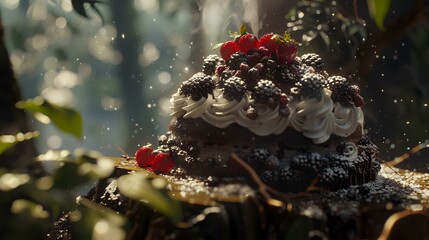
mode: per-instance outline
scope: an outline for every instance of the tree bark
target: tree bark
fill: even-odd
[[[30,131],[26,114],[23,110],[16,108],[15,104],[22,99],[18,83],[13,71],[4,39],[4,29],[1,19],[0,22],[0,99],[0,135],[14,135],[21,132],[25,133]],[[29,140],[17,144],[13,147],[0,155],[0,168],[4,168],[11,169],[21,167],[27,167],[34,161],[34,157],[38,155],[33,140]]]

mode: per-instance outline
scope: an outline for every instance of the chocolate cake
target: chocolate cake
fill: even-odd
[[[380,168],[379,164],[376,160],[377,148],[364,133],[364,115],[362,109],[364,102],[358,86],[350,84],[345,77],[328,75],[320,56],[314,53],[298,56],[297,43],[288,35],[265,34],[259,41],[255,36],[242,29],[241,35],[234,40],[219,45],[222,57],[210,55],[204,59],[202,70],[183,82],[171,98],[172,119],[169,127],[170,131],[160,137],[159,146],[152,151],[151,147],[146,146],[139,150],[136,155],[139,166],[164,174],[172,174],[178,177],[192,176],[217,184],[224,182],[240,182],[244,181],[230,161],[230,155],[234,153],[252,167],[264,182],[284,192],[295,192],[304,191],[311,185],[328,190],[334,190],[353,185],[361,184],[374,180]]]
[[[429,194],[425,188],[429,185],[429,175],[404,171],[377,163],[377,148],[364,132],[363,100],[358,87],[340,76],[330,76],[325,69],[322,59],[315,52],[298,56],[298,44],[287,35],[266,34],[259,39],[242,28],[236,39],[219,45],[221,56],[211,55],[205,58],[201,71],[182,83],[171,99],[172,117],[168,132],[160,137],[158,146],[146,145],[137,150],[135,157],[114,158],[117,168],[111,177],[99,181],[86,197],[96,203],[114,210],[128,219],[126,239],[392,239],[427,239],[429,235],[429,214],[427,210]],[[177,202],[182,214],[174,221],[158,209],[150,208],[150,200],[137,197],[129,192],[143,192],[149,186],[154,186]],[[67,213],[55,223],[47,239],[75,239],[70,219]],[[134,182],[127,181],[135,177]]]

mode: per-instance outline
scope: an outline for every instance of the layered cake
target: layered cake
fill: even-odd
[[[363,184],[374,179],[380,168],[379,164],[376,160],[377,148],[364,133],[364,115],[362,111],[364,100],[360,94],[359,87],[350,83],[343,76],[329,75],[320,56],[312,52],[298,57],[298,44],[288,35],[266,34],[259,39],[243,27],[235,39],[218,45],[221,56],[211,55],[205,58],[201,71],[184,81],[171,98],[172,119],[167,134],[161,136],[158,147],[145,146],[137,151],[136,159],[139,166],[159,173],[179,176],[193,176],[216,184],[224,182],[244,181],[231,159],[231,154],[235,154],[253,168],[260,178],[266,183],[280,190],[289,192],[304,191],[310,186],[320,187],[326,190],[334,190],[352,185]]]
[[[99,180],[84,198],[115,211],[127,218],[126,239],[429,239],[428,191],[429,175],[410,172],[379,164],[376,160],[377,148],[364,133],[363,99],[357,86],[351,84],[344,77],[328,74],[320,57],[314,53],[298,55],[298,44],[287,35],[266,34],[259,39],[243,28],[234,40],[218,45],[221,56],[211,55],[205,58],[201,71],[183,82],[171,98],[172,117],[169,132],[159,138],[158,146],[146,145],[137,150],[135,157],[115,158],[116,170],[110,177]],[[47,239],[77,239],[76,230],[69,212],[56,221]],[[162,207],[156,207],[155,199],[161,202]]]

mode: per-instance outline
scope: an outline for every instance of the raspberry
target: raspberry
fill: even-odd
[[[250,49],[255,49],[259,47],[259,41],[257,37],[253,34],[250,34],[248,33],[241,36],[238,41],[238,45],[240,49],[240,51],[244,53],[248,53]]]
[[[276,53],[277,46],[279,45],[277,38],[281,37],[280,36],[276,34],[270,33],[263,35],[260,40],[260,46],[264,47],[269,50],[272,55],[275,55]]]
[[[244,63],[241,63],[239,68],[240,70],[243,74],[247,74],[247,72],[248,72],[250,68],[248,64]]]
[[[321,57],[317,54],[313,53],[309,53],[301,56],[302,63],[306,64],[308,66],[312,67],[317,71],[323,71],[325,70],[325,66],[323,62]]]
[[[220,66],[219,64],[216,68],[215,72],[217,76],[221,76],[221,75],[224,71],[226,68],[226,66],[222,64]]]
[[[360,90],[358,86],[356,85],[352,85],[351,88],[351,90],[353,102],[356,107],[360,107],[364,105],[365,103],[364,99],[360,94]]]
[[[149,147],[146,146],[141,148],[135,153],[136,161],[139,167],[148,167],[152,165],[155,156],[153,153],[153,149]]]
[[[223,59],[226,61],[230,60],[232,54],[233,54],[239,51],[239,46],[233,41],[229,41],[224,43],[220,46],[220,53]]]
[[[256,84],[258,85],[253,88],[252,97],[255,99],[255,103],[259,103],[263,104],[267,103],[271,97],[274,101],[278,101],[281,91],[272,81],[268,80],[261,80]]]
[[[262,59],[259,53],[257,52],[247,55],[247,59],[249,66],[254,66],[256,64]]]
[[[219,64],[220,60],[219,56],[215,55],[210,55],[205,58],[203,63],[202,72],[207,75],[213,75],[215,72],[217,65]]]
[[[246,110],[246,117],[247,117],[252,120],[255,120],[257,118],[258,114],[257,115],[257,110],[251,106]]]
[[[183,82],[179,90],[180,94],[187,96],[191,96],[192,100],[197,101],[203,97],[207,98],[209,94],[213,94],[213,90],[215,89],[215,82],[212,78],[211,76],[203,74],[204,73],[197,73],[188,80]]]
[[[170,172],[173,168],[174,167],[174,163],[169,153],[161,152],[156,155],[153,160],[152,168],[155,173],[166,173]]]
[[[286,93],[281,93],[279,98],[279,102],[280,106],[284,107],[288,104],[289,100],[289,99]]]
[[[267,148],[256,148],[252,149],[248,156],[245,159],[249,164],[257,170],[264,166],[265,161],[269,158],[271,154],[270,153]]]
[[[261,47],[263,46],[259,47],[257,50],[257,54],[258,52],[261,58],[267,57],[271,57],[272,55],[271,51],[269,50],[265,47]]]
[[[246,62],[247,62],[247,58],[245,54],[241,52],[237,52],[237,53],[232,54],[230,58],[227,62],[227,64],[231,69],[238,70],[240,68],[240,64]]]
[[[240,78],[235,76],[230,78],[223,82],[223,94],[226,99],[230,101],[235,100],[239,101],[242,99],[246,92],[246,85],[244,81]]]
[[[267,169],[274,170],[278,169],[280,166],[280,161],[277,156],[273,155],[272,155],[266,160],[265,165],[265,166]]]
[[[313,73],[306,73],[300,80],[300,81],[295,84],[300,90],[300,93],[303,98],[314,98],[318,100],[319,102],[322,98],[322,92],[323,88],[324,78],[322,75]]]

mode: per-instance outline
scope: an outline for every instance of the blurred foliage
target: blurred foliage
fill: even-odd
[[[349,52],[347,55],[354,56],[359,46],[368,35],[364,26],[353,18],[348,17],[340,13],[338,7],[330,1],[299,1],[296,7],[290,10],[287,16],[290,20],[287,25],[289,29],[297,35],[302,37],[301,41],[307,45],[318,37],[322,39],[328,49],[329,49],[333,52],[343,52],[346,48]]]
[[[167,180],[160,177],[155,177],[149,173],[145,172],[140,172],[121,176],[118,180],[118,187],[121,192],[126,196],[132,199],[140,201],[168,217],[173,223],[178,223],[182,218],[181,208],[180,207],[179,202],[171,198],[167,190]]]
[[[390,8],[391,0],[367,0],[368,8],[370,16],[380,30],[384,30],[384,21]]]
[[[38,157],[47,173],[44,177],[33,177],[19,169],[11,171],[0,169],[0,206],[10,206],[10,217],[6,212],[2,212],[3,218],[7,219],[0,235],[1,239],[41,239],[52,227],[52,223],[65,212],[72,211],[74,217],[71,222],[78,229],[77,236],[87,239],[97,234],[106,234],[102,232],[97,232],[97,225],[107,224],[109,231],[118,231],[115,236],[124,236],[124,219],[113,211],[101,207],[95,204],[88,203],[89,200],[80,200],[76,209],[76,201],[73,193],[80,190],[84,186],[92,185],[95,180],[109,176],[114,169],[113,161],[106,158],[99,153],[90,151],[76,150],[74,154],[65,151],[57,152],[51,151]],[[27,231],[22,231],[23,226],[31,230],[32,234]]]
[[[80,113],[75,110],[71,108],[60,106],[52,103],[41,97],[36,97],[36,98],[18,102],[16,105],[17,107],[31,112],[35,114],[36,119],[40,120],[43,123],[49,123],[50,121],[61,130],[74,136],[78,139],[82,137],[82,117]]]
[[[37,131],[33,131],[35,132],[19,133],[15,135],[0,135],[0,154],[1,154],[18,143],[24,141],[39,137],[40,133]]]

